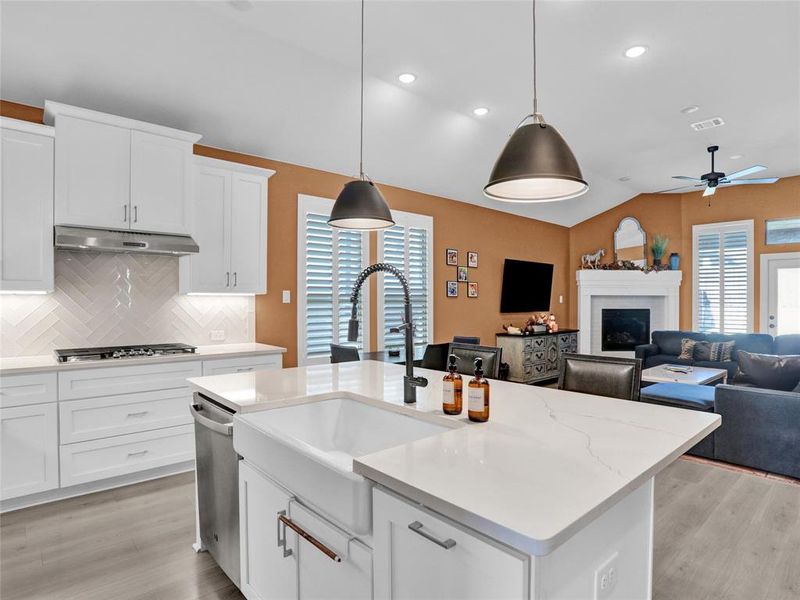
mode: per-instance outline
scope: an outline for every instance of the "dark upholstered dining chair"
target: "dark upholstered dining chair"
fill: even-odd
[[[453,336],[453,343],[479,345],[480,343],[480,337],[464,336]]]
[[[485,377],[491,379],[498,379],[500,371],[502,348],[496,347],[457,343],[449,343],[448,354],[455,354],[458,358],[457,367],[458,372],[470,376],[474,374],[474,361],[477,356],[483,358],[483,368]]]
[[[357,348],[350,346],[346,346],[335,344],[330,344],[331,354],[331,364],[346,362],[359,361],[360,359]]]
[[[447,363],[449,347],[450,343],[441,343],[437,344],[428,344],[425,349],[423,356],[419,364],[420,367],[430,369],[444,371],[447,367]]]
[[[561,359],[558,389],[628,400],[639,400],[639,393],[641,381],[641,359],[634,359],[564,353]]]

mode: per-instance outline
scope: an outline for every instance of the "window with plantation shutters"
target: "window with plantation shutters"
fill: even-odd
[[[409,284],[413,309],[414,333],[415,346],[424,346],[433,341],[433,304],[432,283],[433,217],[398,211],[391,211],[396,223],[394,227],[381,231],[378,235],[378,260],[394,265],[403,272]],[[392,333],[388,330],[402,324],[404,312],[404,295],[399,281],[393,275],[381,275],[378,292],[378,344],[380,348],[402,348],[404,344],[404,332]]]
[[[328,362],[330,358],[330,344],[352,344],[365,351],[364,340],[369,340],[369,326],[368,311],[363,299],[368,297],[368,283],[363,287],[359,303],[360,333],[358,340],[354,345],[347,341],[348,325],[351,309],[349,299],[356,277],[367,264],[368,254],[368,234],[333,228],[326,224],[333,204],[332,200],[300,195],[298,201],[298,362],[302,365]]]
[[[745,333],[751,330],[753,318],[753,221],[743,221],[697,225],[693,227],[693,280],[694,330],[702,332]]]

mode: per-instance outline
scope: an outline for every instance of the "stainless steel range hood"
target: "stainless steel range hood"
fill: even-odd
[[[193,238],[187,235],[178,235],[88,228],[68,226],[55,226],[55,247],[60,249],[81,250],[88,250],[106,252],[142,253],[178,256],[199,253],[199,248]]]

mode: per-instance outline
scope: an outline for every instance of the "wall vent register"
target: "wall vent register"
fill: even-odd
[[[196,347],[180,343],[101,347],[89,348],[59,349],[54,351],[58,362],[75,362],[97,360],[152,357],[181,354],[188,354],[196,352]]]

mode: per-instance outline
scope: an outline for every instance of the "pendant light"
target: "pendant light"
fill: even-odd
[[[488,182],[484,189],[484,194],[493,199],[512,202],[549,202],[576,197],[586,192],[589,186],[583,178],[579,165],[567,143],[553,126],[545,122],[542,115],[538,111],[536,48],[536,1],[532,1],[533,47],[533,114],[526,116],[511,136],[495,163]]]
[[[365,175],[363,167],[364,109],[364,0],[361,0],[361,74],[360,103],[360,138],[359,179],[348,182],[338,196],[333,207],[328,223],[331,227],[354,230],[375,230],[388,228],[395,224],[387,203],[377,186]]]

